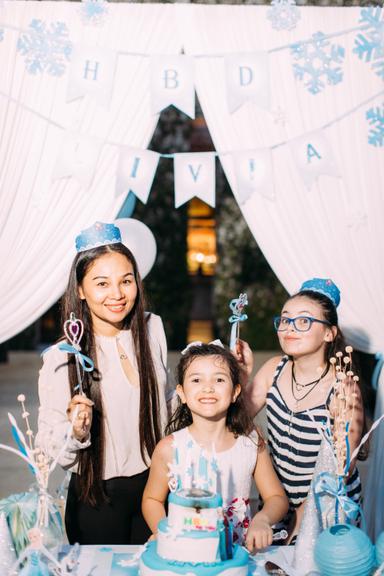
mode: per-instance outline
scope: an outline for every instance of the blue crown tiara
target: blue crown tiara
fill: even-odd
[[[300,288],[299,292],[308,291],[312,291],[317,292],[322,294],[331,300],[335,307],[339,306],[340,300],[340,292],[339,288],[335,285],[333,281],[329,279],[314,278],[304,282]]]
[[[120,243],[122,242],[119,228],[112,224],[96,222],[89,228],[80,232],[75,241],[77,252],[82,252],[90,249],[109,244]]]

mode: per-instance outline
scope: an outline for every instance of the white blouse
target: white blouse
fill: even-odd
[[[97,364],[101,377],[100,384],[103,406],[105,437],[105,458],[103,478],[107,479],[120,476],[132,476],[145,470],[148,466],[143,460],[140,453],[139,420],[140,388],[131,384],[122,367],[118,345],[124,351],[133,367],[137,370],[137,365],[131,331],[124,330],[114,337],[96,336]],[[37,444],[54,458],[64,444],[69,424],[66,413],[70,397],[67,360],[67,354],[59,350],[55,344],[44,356],[44,362],[39,375],[39,392],[40,406],[39,411]],[[167,413],[165,400],[167,350],[165,335],[161,317],[150,313],[148,324],[149,340],[159,389],[161,426],[163,430],[167,420]],[[82,443],[71,437],[64,452],[58,462],[65,468],[75,472],[78,466],[74,463],[78,450],[88,447],[91,442],[91,438]]]

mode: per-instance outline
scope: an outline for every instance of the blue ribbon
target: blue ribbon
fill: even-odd
[[[72,345],[65,342],[58,345],[58,349],[65,352],[74,354],[76,356],[84,371],[89,372],[93,371],[94,367],[94,362],[87,356],[81,353],[81,351]]]
[[[323,472],[316,477],[314,484],[314,493],[319,509],[322,510],[321,500],[320,496],[324,493],[334,497],[338,506],[343,510],[349,522],[357,520],[359,513],[364,525],[364,518],[360,505],[349,497],[346,492],[346,488],[343,482],[339,482],[339,478],[327,472]]]
[[[232,315],[229,319],[229,321],[231,324],[247,320],[248,318],[247,314],[243,314],[239,315]]]

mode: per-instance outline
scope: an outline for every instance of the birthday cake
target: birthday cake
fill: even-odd
[[[172,576],[176,574],[192,576],[213,576],[217,574],[228,576],[246,576],[248,571],[248,553],[244,548],[232,543],[232,536],[229,528],[225,525],[222,509],[222,499],[220,495],[204,490],[193,488],[170,493],[168,500],[168,517],[160,521],[158,528],[157,540],[149,543],[142,555],[140,561],[140,576]]]

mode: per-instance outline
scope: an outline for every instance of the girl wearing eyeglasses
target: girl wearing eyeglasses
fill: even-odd
[[[269,445],[275,468],[289,498],[290,508],[284,524],[290,535],[286,543],[294,543],[300,524],[321,443],[321,437],[313,420],[323,422],[332,417],[334,412],[333,398],[335,377],[329,360],[338,352],[345,350],[345,341],[338,324],[337,309],[340,299],[340,293],[336,285],[329,279],[313,279],[304,283],[299,292],[287,300],[280,315],[273,320],[283,354],[267,361],[257,373],[248,388],[248,396],[251,415],[255,416],[266,404]],[[363,432],[364,420],[363,404],[360,391],[357,386],[354,415],[349,432],[351,454],[359,443]],[[347,484],[347,495],[358,502],[361,496],[361,486],[358,471],[352,461]],[[238,341],[238,358],[243,364],[248,374],[252,372],[252,354],[246,342]]]

